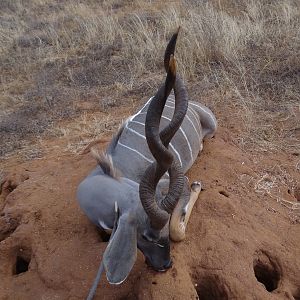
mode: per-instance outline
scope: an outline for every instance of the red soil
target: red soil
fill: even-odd
[[[284,174],[288,174],[294,183],[299,186],[299,170],[295,167],[300,157],[292,154],[270,155],[256,155],[242,151],[232,142],[233,134],[225,128],[220,128],[215,138],[205,143],[204,150],[188,174],[190,180],[201,180],[204,187],[195,206],[188,227],[186,240],[180,243],[172,243],[171,252],[174,263],[173,267],[165,273],[156,273],[147,267],[141,252],[130,275],[121,286],[110,286],[103,275],[97,290],[96,299],[228,299],[300,299],[300,221],[296,210],[288,209],[276,200],[276,196],[297,204],[297,186],[290,188]],[[75,195],[78,184],[96,164],[90,155],[63,155],[58,151],[43,159],[22,163],[13,162],[5,169],[9,174],[2,188],[0,203],[0,299],[84,299],[87,295],[97,271],[103,253],[107,243],[102,241],[98,232],[81,211],[77,203]],[[280,179],[275,190],[272,181],[273,176]],[[26,269],[28,263],[28,271],[20,273],[22,268]]]

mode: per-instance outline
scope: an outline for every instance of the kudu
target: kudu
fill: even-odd
[[[108,231],[114,227],[115,206],[116,202],[119,209],[119,217],[116,229],[108,244],[103,256],[103,263],[108,281],[112,284],[119,284],[123,282],[130,272],[135,262],[137,254],[137,248],[141,250],[145,257],[147,264],[151,266],[157,271],[164,271],[171,267],[172,263],[170,257],[170,238],[175,241],[179,241],[185,238],[185,229],[195,202],[201,189],[200,183],[195,182],[189,187],[188,180],[184,175],[193,164],[203,146],[203,139],[214,136],[217,125],[216,119],[211,110],[197,102],[188,102],[188,95],[182,80],[176,73],[176,68],[174,54],[178,31],[172,36],[165,52],[164,63],[167,74],[165,82],[159,89],[154,97],[150,98],[140,111],[126,120],[110,143],[105,154],[93,153],[98,162],[96,169],[81,182],[78,188],[77,196],[80,206],[92,222],[102,229]]]

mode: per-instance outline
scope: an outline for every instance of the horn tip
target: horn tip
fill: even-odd
[[[169,70],[172,74],[174,77],[176,74],[176,61],[174,56],[173,53],[170,57],[169,64]]]

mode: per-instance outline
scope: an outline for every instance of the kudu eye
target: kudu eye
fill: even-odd
[[[153,243],[156,244],[158,247],[163,248],[164,248],[164,245],[160,244],[156,242]]]
[[[156,242],[159,241],[160,237],[160,231],[155,230],[147,228],[147,229],[144,230],[143,234],[142,234],[144,238],[148,241],[152,242]]]
[[[152,239],[146,235],[143,234],[142,237],[143,239],[156,245],[161,248],[164,248],[164,245],[161,244]]]
[[[149,242],[153,242],[151,238],[144,234],[142,234],[142,238],[147,241]]]
[[[156,238],[150,235],[145,232],[146,233],[142,234],[143,239],[147,241],[152,243],[156,243],[158,241],[155,239]]]

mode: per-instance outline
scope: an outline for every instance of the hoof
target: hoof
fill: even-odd
[[[197,181],[194,181],[191,185],[191,189],[194,193],[195,192],[199,193],[201,190],[201,183]]]

